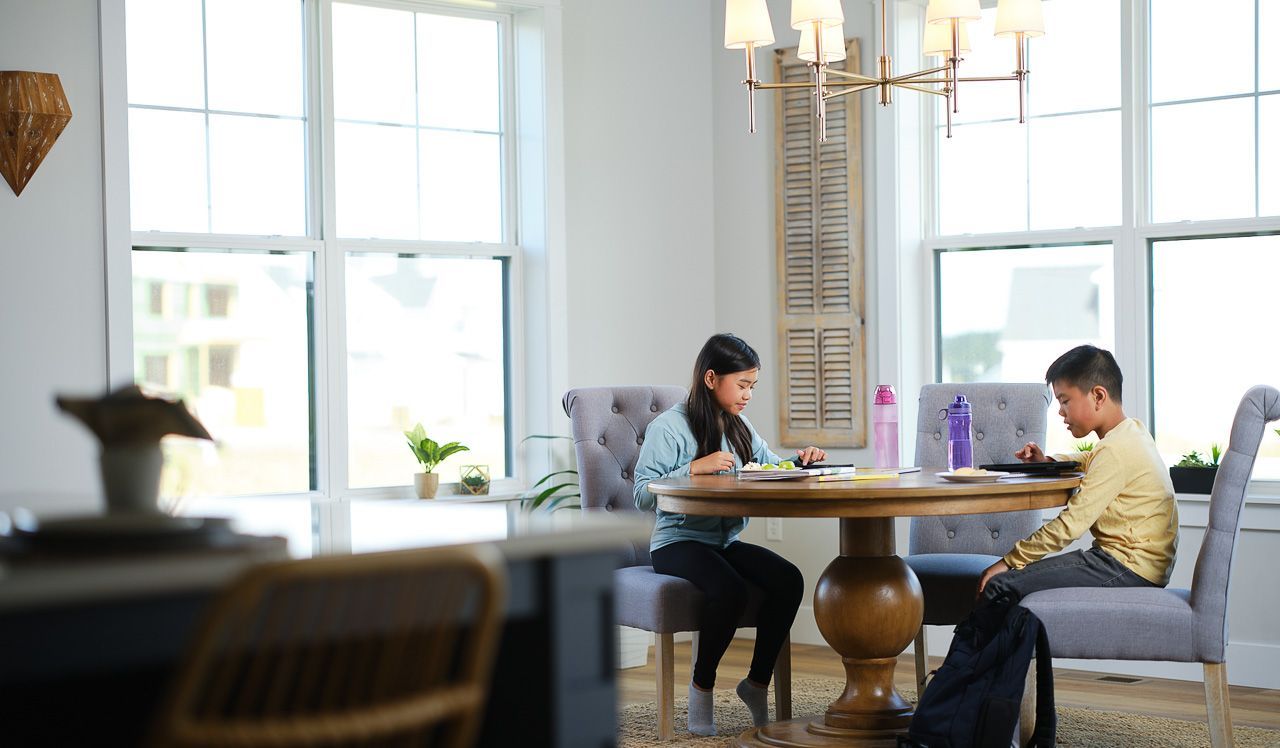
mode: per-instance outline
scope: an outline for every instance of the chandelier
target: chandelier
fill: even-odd
[[[754,49],[775,43],[766,0],[726,0],[725,48],[745,50],[747,75],[749,132],[755,133],[754,92],[759,89],[783,89],[813,86],[820,142],[825,142],[826,104],[827,100],[876,88],[881,106],[892,103],[894,87],[945,97],[946,135],[951,138],[952,114],[958,112],[958,82],[1017,81],[1020,123],[1025,123],[1026,46],[1028,38],[1045,34],[1040,0],[999,0],[994,36],[1015,38],[1015,70],[1008,76],[961,77],[958,70],[962,55],[970,51],[967,24],[982,17],[979,0],[929,0],[922,51],[927,56],[945,58],[945,64],[911,73],[894,75],[887,47],[886,0],[881,0],[881,51],[876,78],[831,68],[829,64],[845,59],[843,16],[840,0],[791,0],[791,27],[801,32],[798,55],[813,71],[812,83],[765,83],[756,79]]]

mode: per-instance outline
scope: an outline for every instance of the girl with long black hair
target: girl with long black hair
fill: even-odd
[[[717,667],[735,632],[747,604],[749,584],[765,593],[757,619],[757,635],[749,672],[735,690],[748,707],[756,726],[768,723],[767,689],[779,651],[789,632],[804,591],[803,576],[794,565],[769,550],[737,540],[747,521],[745,517],[706,517],[656,511],[657,519],[649,548],[656,573],[686,578],[704,593],[698,652],[689,689],[688,730],[699,735],[715,735],[712,695]],[[658,478],[731,472],[748,462],[779,463],[783,459],[771,451],[742,413],[759,378],[760,358],[748,344],[731,334],[712,335],[698,355],[689,397],[656,418],[648,427],[635,469],[635,505],[645,511],[655,510],[656,499],[647,489],[647,483]],[[813,446],[798,451],[799,460],[806,463],[826,459],[826,452]]]

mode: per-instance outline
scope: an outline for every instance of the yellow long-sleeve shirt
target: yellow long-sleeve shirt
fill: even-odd
[[[1139,421],[1127,417],[1095,445],[1091,452],[1054,456],[1058,459],[1081,461],[1085,472],[1081,486],[1058,516],[1029,537],[1019,542],[1003,559],[1012,569],[1019,569],[1047,555],[1061,550],[1090,529],[1094,539],[1093,546],[1101,548],[1139,576],[1161,586],[1168,583],[1176,556],[1179,522],[1174,494],[1168,471],[1156,448],[1153,438]]]

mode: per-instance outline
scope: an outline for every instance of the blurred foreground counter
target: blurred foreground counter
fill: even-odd
[[[379,500],[339,502],[289,498],[195,502],[167,529],[50,519],[31,533],[0,538],[0,711],[5,717],[7,743],[15,745],[126,745],[143,741],[153,712],[206,605],[219,589],[249,565],[288,558],[491,542],[507,560],[508,597],[504,627],[492,681],[488,711],[503,718],[485,720],[479,745],[612,745],[616,740],[616,631],[613,616],[613,571],[625,550],[647,541],[650,530],[645,521],[574,510],[528,514],[514,502]]]

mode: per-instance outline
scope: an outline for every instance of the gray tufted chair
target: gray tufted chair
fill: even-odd
[[[563,398],[564,410],[571,420],[580,480],[581,501],[584,511],[638,512],[634,505],[633,472],[648,424],[661,413],[687,397],[686,389],[675,386],[620,386],[571,389]],[[674,737],[674,633],[691,632],[698,632],[704,595],[688,580],[654,573],[646,543],[632,547],[615,573],[615,610],[618,623],[657,634],[655,655],[658,703],[658,735],[662,741]],[[785,641],[776,666],[774,682],[776,719],[790,719],[790,640]],[[753,626],[762,596],[754,591],[740,626]]]
[[[1055,658],[1146,660],[1202,663],[1211,743],[1214,748],[1233,745],[1226,665],[1227,623],[1226,615],[1232,565],[1240,528],[1241,510],[1259,446],[1268,422],[1280,419],[1280,391],[1270,386],[1255,386],[1246,393],[1239,404],[1232,427],[1229,447],[1219,466],[1209,503],[1209,520],[1196,562],[1190,589],[1130,588],[1065,588],[1034,592],[1019,603],[1036,614],[1045,625]]]
[[[911,518],[909,555],[904,559],[919,578],[925,601],[923,625],[950,625],[959,623],[971,610],[980,573],[1012,549],[1013,545],[1042,527],[1042,511],[1036,510],[1014,512]],[[924,385],[920,393],[915,464],[922,467],[947,468],[947,426],[938,414],[960,393],[972,404],[973,453],[975,465],[1017,461],[1013,454],[1028,441],[1044,442],[1050,394],[1046,384],[973,383]],[[915,641],[917,689],[923,689],[928,671],[925,630],[922,624]]]

